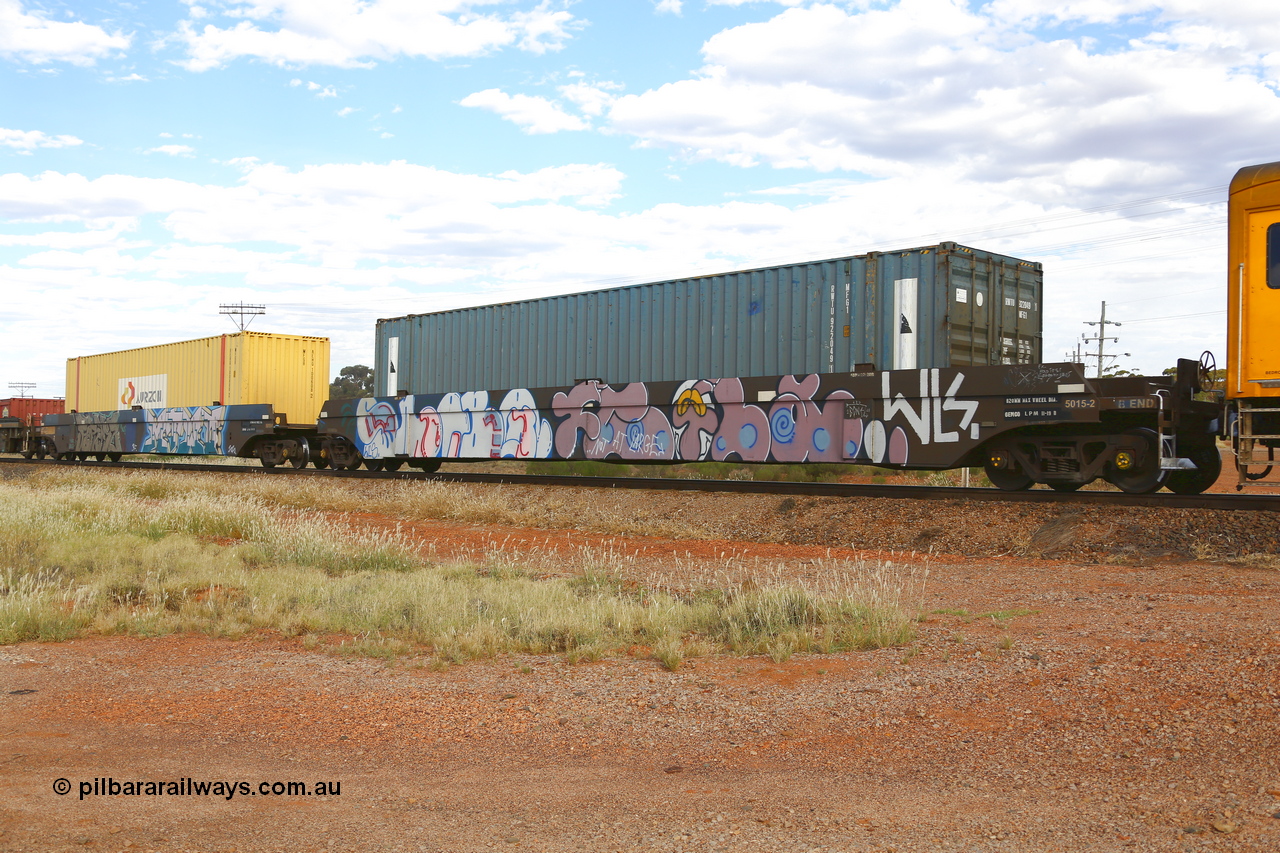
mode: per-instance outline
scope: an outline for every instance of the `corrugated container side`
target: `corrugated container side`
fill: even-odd
[[[209,405],[214,400],[228,401],[220,397],[227,383],[227,371],[234,369],[234,361],[225,357],[225,337],[215,337],[67,359],[67,410],[72,411],[100,411],[130,409],[134,404],[145,407]]]
[[[272,404],[276,414],[285,414],[290,424],[312,424],[329,395],[330,345],[329,338],[245,333],[240,342],[242,371],[239,386],[239,399],[228,403],[249,404]]]
[[[0,418],[17,418],[25,424],[34,425],[38,418],[46,414],[59,414],[64,412],[65,401],[61,398],[40,398],[18,397],[19,398],[0,399]]]
[[[122,410],[138,405],[147,408],[208,406],[216,401],[224,405],[271,404],[277,413],[285,413],[291,423],[313,423],[328,394],[329,346],[328,338],[246,332],[67,359],[67,409],[80,412]]]
[[[379,395],[568,385],[580,379],[599,379],[609,383],[672,381],[695,378],[844,372],[867,362],[883,369],[1040,361],[1042,278],[1041,265],[951,244],[764,268],[382,320],[377,323],[375,391]],[[399,358],[393,379],[390,370],[391,341]]]

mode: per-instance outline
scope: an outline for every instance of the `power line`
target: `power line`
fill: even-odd
[[[1215,311],[1199,312],[1177,315],[1173,315],[1161,317],[1145,318],[1126,320],[1125,322],[1130,324],[1137,323],[1191,318],[1194,317],[1213,316],[1227,313],[1225,309]]]
[[[1168,293],[1160,293],[1160,299],[1177,296],[1222,291],[1220,287],[1212,287],[1193,290]],[[1150,301],[1150,297],[1143,297],[1145,298],[1116,302],[1108,303],[1113,306],[1117,305],[1132,304],[1136,302],[1145,302]],[[1129,322],[1144,322],[1131,320]]]

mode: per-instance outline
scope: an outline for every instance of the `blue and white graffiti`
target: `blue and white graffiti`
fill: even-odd
[[[363,398],[359,401],[356,412],[356,444],[365,458],[378,459],[405,456],[416,458],[497,458],[528,459],[549,457],[552,451],[553,430],[548,420],[540,415],[531,392],[526,389],[515,389],[507,393],[497,407],[490,406],[487,392],[452,393],[441,395],[414,395],[392,399]]]
[[[183,455],[225,455],[228,450],[226,443],[227,411],[225,406],[204,407],[182,407],[144,410],[144,434],[139,448],[139,452]]]

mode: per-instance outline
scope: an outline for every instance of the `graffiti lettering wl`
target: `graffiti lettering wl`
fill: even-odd
[[[944,396],[941,391],[940,368],[919,370],[919,381],[918,412],[912,405],[913,400],[906,398],[902,393],[892,394],[890,384],[890,372],[882,373],[882,397],[884,401],[884,420],[890,423],[899,413],[906,420],[922,444],[959,442],[959,432],[944,430],[943,417],[945,412],[959,411],[964,413],[959,425],[960,430],[970,429],[971,438],[977,439],[977,425],[971,423],[978,407],[977,400],[956,400],[955,396],[963,383],[964,373],[957,372]]]

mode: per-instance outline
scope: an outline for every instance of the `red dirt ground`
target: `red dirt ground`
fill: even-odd
[[[0,648],[0,851],[713,851],[1280,851],[1280,572],[1264,563],[1216,564],[1169,557],[1102,562],[952,554],[931,556],[919,639],[907,648],[789,658],[698,657],[669,673],[639,648],[617,659],[573,666],[554,656],[511,656],[433,671],[412,660],[388,663],[316,651],[270,634],[237,641],[187,636],[152,638],[102,637]],[[859,549],[725,539],[680,540],[416,521],[401,530],[437,555],[590,548],[638,555],[637,572],[656,564],[689,565],[727,553],[806,577],[822,559],[873,555]],[[81,785],[108,778],[126,781],[339,782],[338,796],[80,796]],[[354,515],[355,527],[386,527],[395,519]],[[1009,523],[1002,514],[978,509],[994,526]],[[54,793],[57,779],[69,780],[70,794]]]

